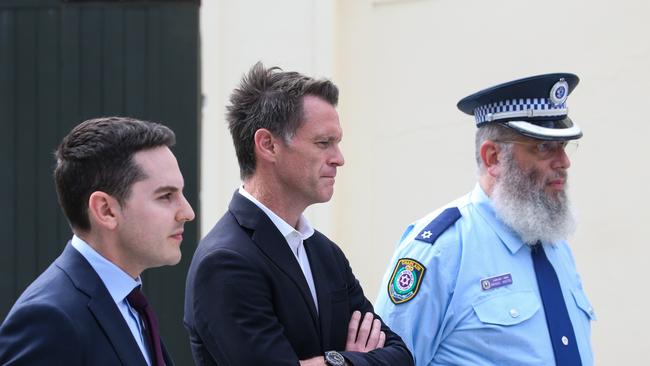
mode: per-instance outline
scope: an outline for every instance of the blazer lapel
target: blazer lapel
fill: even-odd
[[[315,327],[319,330],[318,314],[309,288],[303,273],[299,265],[286,240],[267,215],[252,202],[236,192],[234,195],[229,208],[241,226],[253,230],[252,239],[255,244],[264,252],[266,256],[278,266],[295,284],[298,288],[305,302],[310,310]]]
[[[89,297],[88,307],[105,333],[116,353],[124,365],[147,365],[143,355],[121,313],[100,278],[81,254],[68,243],[62,254],[57,260],[57,265],[68,274],[75,286]]]
[[[327,254],[322,252],[321,247],[316,237],[319,233],[315,233],[314,235],[305,241],[305,246],[308,257],[317,294],[320,323],[321,347],[326,350],[330,349],[331,339],[330,339],[332,315],[331,298],[331,289],[330,285],[331,281],[328,277],[328,272],[323,261],[327,258]]]
[[[165,363],[166,366],[174,366],[174,364],[173,360],[171,356],[168,352],[162,339],[161,340],[161,345],[164,359]]]

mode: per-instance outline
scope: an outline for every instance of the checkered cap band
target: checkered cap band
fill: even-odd
[[[547,98],[521,98],[502,101],[481,106],[476,108],[474,112],[475,119],[478,124],[488,121],[501,119],[505,117],[511,118],[524,117],[530,117],[529,112],[533,111],[533,115],[554,116],[563,116],[567,115],[567,111],[566,102],[557,105],[553,103]],[[542,112],[538,114],[534,112]]]

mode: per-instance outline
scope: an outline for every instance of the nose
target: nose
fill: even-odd
[[[571,162],[569,157],[564,149],[560,148],[558,150],[553,158],[552,165],[551,167],[554,169],[567,169],[571,166]]]
[[[178,210],[176,218],[177,221],[182,222],[192,221],[195,217],[195,214],[191,206],[187,200],[184,195],[181,195],[182,200],[180,209]]]
[[[330,165],[340,166],[344,165],[345,161],[345,160],[339,145],[337,143],[334,147],[334,151],[333,155],[330,160]]]

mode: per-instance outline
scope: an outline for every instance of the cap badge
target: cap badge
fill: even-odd
[[[559,81],[554,84],[550,91],[550,100],[553,104],[557,105],[561,104],[565,102],[568,96],[568,84],[562,77]]]

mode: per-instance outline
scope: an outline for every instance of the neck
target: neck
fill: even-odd
[[[290,225],[295,228],[301,215],[307,206],[299,203],[295,198],[295,193],[287,192],[281,188],[282,184],[278,182],[264,180],[254,176],[244,181],[244,189],[265,206],[272,211]]]
[[[74,231],[75,235],[80,238],[96,251],[100,255],[121,269],[135,279],[139,277],[142,271],[131,265],[127,256],[121,254],[118,243],[112,241],[104,234],[92,231],[84,232]]]
[[[479,185],[480,185],[482,189],[488,197],[491,197],[493,192],[495,183],[495,179],[488,174],[486,173],[482,173],[479,178]]]

